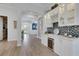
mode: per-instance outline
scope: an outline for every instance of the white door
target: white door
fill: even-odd
[[[0,19],[0,40],[3,40],[3,20],[1,16]]]

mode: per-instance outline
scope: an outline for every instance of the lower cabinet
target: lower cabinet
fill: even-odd
[[[79,56],[79,38],[70,38],[59,35],[49,35],[48,42],[48,47],[50,47],[52,49],[54,49],[52,50],[60,56]]]
[[[73,41],[71,40],[66,39],[68,40],[63,40],[63,55],[66,56],[72,56],[73,54]]]
[[[72,56],[73,54],[73,40],[67,39],[66,39],[63,37],[59,37],[57,38],[53,38],[55,39],[54,44],[55,42],[54,46],[54,50],[58,55],[63,56]]]
[[[64,55],[63,42],[64,41],[60,40],[60,38],[53,38],[55,39],[54,42],[54,50],[58,55],[63,56]]]

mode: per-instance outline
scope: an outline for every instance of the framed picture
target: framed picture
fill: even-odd
[[[37,23],[32,23],[32,30],[37,30]]]

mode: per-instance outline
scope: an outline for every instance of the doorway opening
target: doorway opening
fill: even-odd
[[[2,41],[6,41],[8,38],[8,21],[7,16],[0,16],[0,35],[1,33],[0,38],[1,36],[0,40]]]
[[[21,24],[21,42],[23,43],[28,41],[30,29],[30,23],[24,22]]]

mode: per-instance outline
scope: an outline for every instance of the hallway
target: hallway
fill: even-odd
[[[8,42],[6,41],[0,42],[0,47],[3,47],[1,48],[0,49],[0,56],[57,56],[57,54],[53,52],[46,47],[42,44],[41,45],[41,41],[38,39],[34,37],[32,36],[34,35],[30,35],[30,38],[28,35],[24,35],[27,37],[25,37],[21,47],[17,47],[16,44],[17,42],[16,41]],[[26,39],[27,39],[27,40],[26,41]]]

